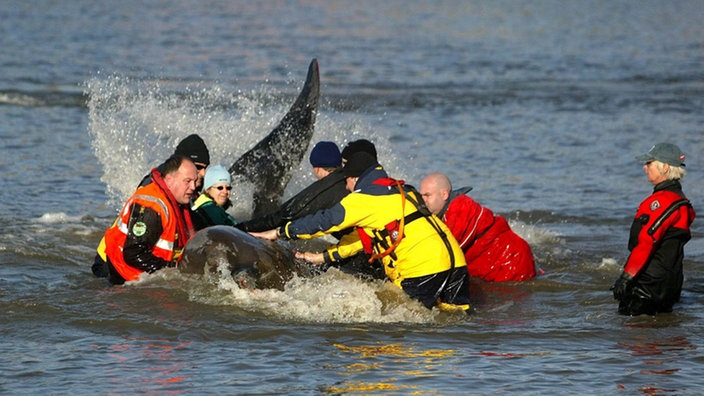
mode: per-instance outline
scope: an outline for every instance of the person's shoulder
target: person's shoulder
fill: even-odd
[[[478,205],[478,203],[473,199],[467,195],[463,194],[461,194],[454,196],[450,201],[450,205]]]
[[[462,194],[457,196],[449,202],[446,213],[447,216],[451,217],[456,215],[459,213],[477,212],[481,210],[482,206],[473,199],[466,195]]]
[[[201,194],[193,203],[192,208],[192,210],[196,210],[214,203],[214,201],[209,197],[205,194]]]

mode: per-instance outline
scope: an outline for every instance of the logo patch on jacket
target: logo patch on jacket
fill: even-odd
[[[650,205],[650,210],[653,211],[654,211],[660,208],[661,205],[660,204],[658,200],[654,200]]]
[[[140,221],[135,223],[132,228],[132,232],[135,236],[140,237],[144,235],[147,231],[147,227],[145,223]]]

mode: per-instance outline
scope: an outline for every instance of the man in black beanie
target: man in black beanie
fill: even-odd
[[[377,152],[375,146],[371,141],[364,139],[360,139],[358,140],[349,142],[342,151],[342,164],[344,165],[347,161],[354,153],[359,152],[365,152],[371,155],[375,159],[377,159]]]
[[[208,149],[201,137],[196,134],[191,134],[179,142],[173,154],[187,156],[197,166],[199,165],[204,168],[210,164],[210,158]]]
[[[203,180],[205,176],[206,170],[210,163],[209,151],[202,138],[196,134],[191,134],[179,142],[175,150],[174,154],[188,157],[195,164],[198,171],[198,180],[196,184],[196,198],[201,189]],[[158,167],[160,171],[163,164]],[[145,185],[140,182],[140,186]]]

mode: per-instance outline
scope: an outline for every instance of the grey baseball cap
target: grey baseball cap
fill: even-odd
[[[677,167],[684,167],[685,155],[678,146],[668,143],[659,143],[655,145],[646,153],[635,157],[636,160],[644,162],[659,161]]]

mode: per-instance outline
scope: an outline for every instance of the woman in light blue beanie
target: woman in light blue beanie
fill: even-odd
[[[204,178],[203,189],[203,194],[200,195],[192,207],[194,228],[198,230],[215,225],[226,225],[233,226],[237,224],[236,220],[229,214],[226,211],[232,204],[229,198],[232,190],[231,181],[231,176],[227,170],[221,164],[208,167]]]

